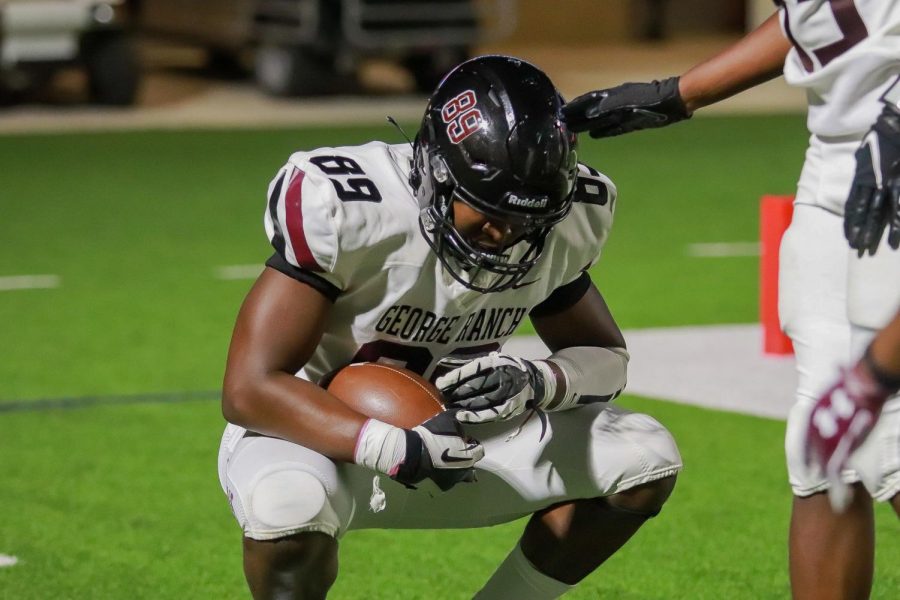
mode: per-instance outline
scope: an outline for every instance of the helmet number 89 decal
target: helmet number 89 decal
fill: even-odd
[[[482,121],[482,113],[475,107],[477,103],[475,93],[471,90],[466,90],[448,101],[441,109],[441,116],[443,121],[447,126],[447,135],[452,143],[457,144],[481,128]]]

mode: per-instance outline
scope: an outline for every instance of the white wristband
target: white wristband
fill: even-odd
[[[406,454],[406,435],[403,429],[388,424],[374,419],[368,419],[364,424],[358,435],[354,452],[354,462],[358,464],[391,476],[395,474]]]

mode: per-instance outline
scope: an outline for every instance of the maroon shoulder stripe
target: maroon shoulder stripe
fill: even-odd
[[[302,202],[302,184],[306,173],[297,168],[291,177],[285,196],[285,206],[286,222],[292,249],[300,267],[313,271],[323,271],[314,258],[307,241],[303,225]]]

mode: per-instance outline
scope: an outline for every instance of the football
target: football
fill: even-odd
[[[407,429],[414,427],[444,410],[441,394],[434,385],[416,373],[400,367],[377,363],[356,363],[343,368],[335,374],[327,386],[327,390],[353,409],[365,415],[393,425]]]

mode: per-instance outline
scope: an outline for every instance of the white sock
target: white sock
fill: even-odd
[[[524,555],[518,543],[512,551],[479,592],[475,595],[474,600],[549,600],[557,598],[563,595],[574,587],[554,579],[538,571]]]

